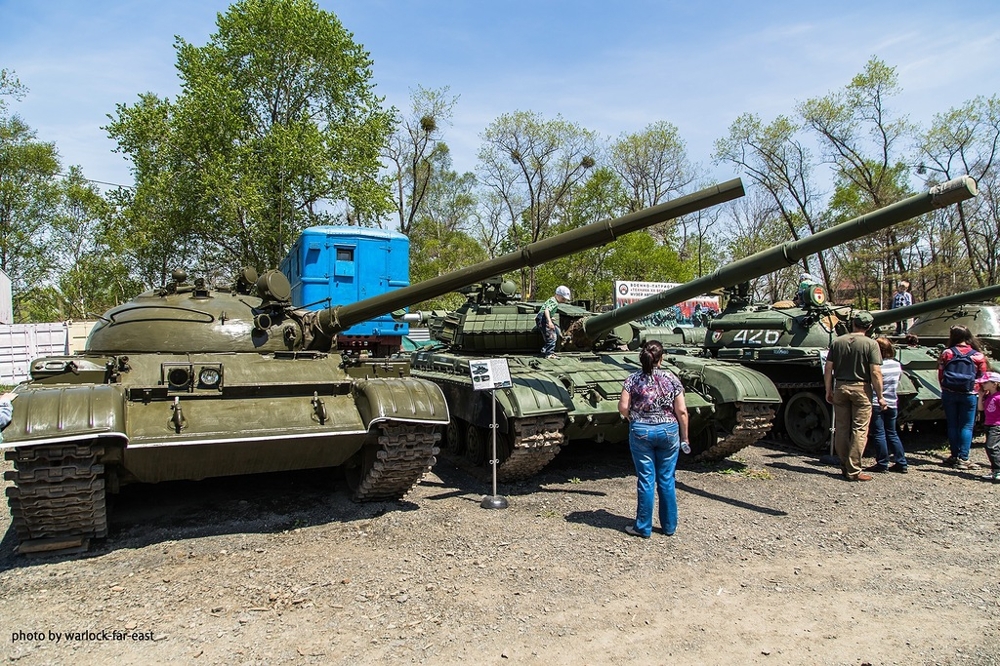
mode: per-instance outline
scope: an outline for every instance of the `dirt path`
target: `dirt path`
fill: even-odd
[[[6,511],[0,521],[0,628],[8,661],[20,664],[403,664],[709,664],[999,664],[1000,649],[1000,487],[977,480],[979,475],[939,467],[940,450],[912,454],[910,475],[879,475],[873,483],[847,483],[817,459],[772,446],[751,446],[726,465],[679,470],[680,525],[676,536],[640,540],[622,533],[634,512],[634,479],[626,450],[574,444],[532,483],[499,488],[511,506],[498,512],[479,508],[487,486],[444,461],[401,503],[354,505],[337,479],[325,471],[127,488],[115,503],[111,535],[83,559],[24,558],[11,554],[15,543]],[[981,448],[972,457],[985,462]]]

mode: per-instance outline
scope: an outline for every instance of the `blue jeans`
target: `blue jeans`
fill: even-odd
[[[637,502],[635,530],[644,536],[650,536],[652,529],[652,516],[654,504],[654,489],[659,499],[659,522],[665,534],[672,535],[676,530],[678,519],[675,485],[675,475],[680,443],[677,423],[651,424],[631,422],[629,432],[629,444],[637,475]]]
[[[977,396],[973,394],[968,394],[949,391],[942,391],[942,401],[947,423],[947,433],[952,457],[967,461],[970,453],[973,431],[973,427],[977,405]]]
[[[540,327],[544,343],[541,352],[544,357],[552,354],[555,352],[556,342],[561,335],[561,331],[558,325],[554,326],[554,330],[548,330],[544,323]]]
[[[873,405],[873,411],[871,425],[871,429],[875,451],[876,464],[885,469],[889,466],[889,454],[893,456],[896,464],[903,467],[907,466],[904,450],[896,428],[897,410],[894,406],[881,410],[877,405]]]

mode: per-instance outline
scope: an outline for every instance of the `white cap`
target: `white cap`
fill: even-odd
[[[571,293],[569,288],[564,285],[560,285],[555,291],[555,295],[559,296],[568,300],[571,298]]]

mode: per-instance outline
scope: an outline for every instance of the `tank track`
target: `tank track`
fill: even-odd
[[[513,446],[508,458],[500,463],[497,468],[497,477],[499,481],[515,481],[531,477],[540,472],[560,452],[564,437],[565,417],[561,415],[549,415],[532,418],[515,419],[512,424],[514,432]]]
[[[433,426],[401,423],[382,425],[377,439],[379,447],[374,462],[366,469],[362,470],[362,477],[354,493],[354,499],[361,501],[400,500],[418,483],[423,476],[436,462],[436,456],[440,451],[436,444],[441,438],[440,432]]]
[[[714,462],[722,460],[736,452],[762,439],[771,429],[775,416],[775,410],[772,406],[765,404],[738,403],[735,426],[730,434],[718,440],[716,444],[696,455],[687,459],[692,462]]]
[[[13,462],[15,469],[5,472],[5,479],[15,484],[6,491],[12,517],[12,524],[21,543],[19,553],[87,547],[90,538],[101,538],[107,536],[108,529],[104,469],[97,461],[104,452],[103,446],[95,446],[93,442],[14,449],[5,453],[6,459]]]

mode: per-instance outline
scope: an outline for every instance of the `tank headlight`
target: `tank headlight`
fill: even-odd
[[[215,387],[220,382],[221,376],[219,369],[207,367],[206,368],[202,368],[199,374],[199,381],[201,385],[208,387]]]

